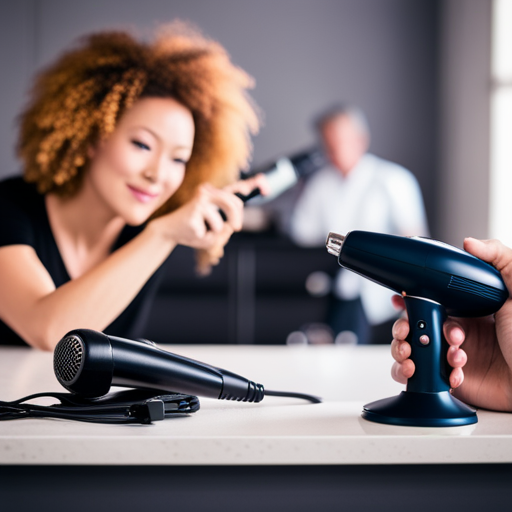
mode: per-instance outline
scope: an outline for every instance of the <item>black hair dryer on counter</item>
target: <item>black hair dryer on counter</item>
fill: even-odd
[[[444,337],[442,327],[447,315],[458,317],[476,317],[490,315],[499,310],[508,297],[508,291],[498,271],[490,265],[464,251],[438,241],[421,237],[405,237],[361,231],[352,231],[345,236],[329,232],[326,243],[328,253],[337,256],[339,265],[390,289],[403,296],[408,314],[410,329],[408,340],[411,346],[411,358],[415,364],[415,373],[408,381],[406,390],[395,396],[370,403],[364,406],[362,417],[375,422],[396,425],[438,427],[469,425],[477,422],[476,411],[451,395],[449,381],[450,368],[446,360],[448,344]]]

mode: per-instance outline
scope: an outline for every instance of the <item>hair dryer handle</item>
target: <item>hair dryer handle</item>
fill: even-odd
[[[411,358],[415,365],[415,373],[408,381],[406,391],[430,393],[449,391],[449,374],[451,369],[447,361],[448,344],[443,333],[443,324],[447,316],[444,307],[440,304],[427,299],[416,297],[405,296],[404,300],[408,314],[410,330],[407,340],[411,346]]]

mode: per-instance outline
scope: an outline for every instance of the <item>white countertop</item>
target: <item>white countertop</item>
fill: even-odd
[[[52,419],[29,419],[0,422],[0,464],[262,465],[341,464],[508,463],[512,462],[512,414],[478,411],[478,423],[467,427],[429,428],[388,426],[367,421],[360,416],[364,404],[399,393],[404,387],[394,382],[389,374],[392,362],[388,346],[225,346],[171,345],[167,350],[229,370],[262,384],[268,389],[303,392],[323,396],[324,404],[312,404],[296,399],[268,397],[258,404],[220,401],[202,398],[200,411],[187,417],[172,418],[149,425],[104,425]],[[53,374],[52,354],[30,349],[1,347],[0,352],[0,400],[12,400],[34,393],[46,391],[64,391]]]

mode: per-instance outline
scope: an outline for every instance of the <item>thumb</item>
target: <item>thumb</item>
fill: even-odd
[[[466,238],[464,241],[464,249],[471,254],[494,266],[501,274],[509,290],[512,290],[512,249],[504,245],[498,240],[480,240],[473,238]]]

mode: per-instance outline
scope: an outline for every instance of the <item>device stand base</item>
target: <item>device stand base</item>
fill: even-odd
[[[403,391],[399,395],[366,404],[363,409],[362,417],[373,422],[405,426],[434,427],[442,427],[459,426],[473,424],[478,421],[476,411],[451,395],[449,391],[433,393]]]

